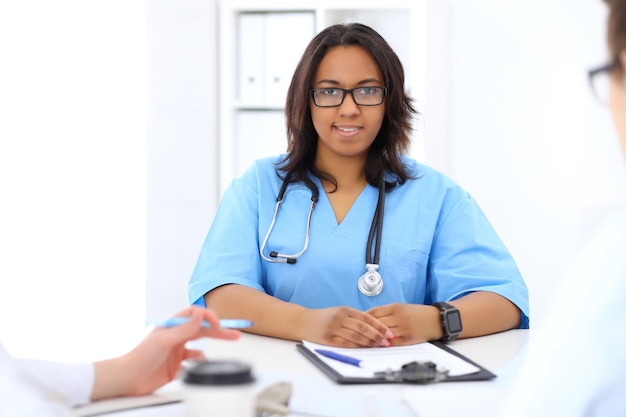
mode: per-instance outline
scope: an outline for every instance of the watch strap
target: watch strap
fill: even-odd
[[[437,302],[432,304],[432,305],[440,309],[440,323],[442,328],[443,334],[441,341],[448,342],[455,340],[460,334],[462,330],[462,324],[459,310],[454,306],[445,302]]]

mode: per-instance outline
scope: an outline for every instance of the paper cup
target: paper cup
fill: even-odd
[[[183,381],[183,393],[189,417],[254,417],[254,398],[253,391],[254,379],[251,368],[248,364],[232,360],[217,360],[203,362],[193,365],[184,372]]]

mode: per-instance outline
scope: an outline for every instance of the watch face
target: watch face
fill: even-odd
[[[448,312],[447,317],[447,321],[449,332],[452,334],[458,333],[462,331],[462,326],[461,322],[460,313],[457,309],[456,311],[452,311]]]

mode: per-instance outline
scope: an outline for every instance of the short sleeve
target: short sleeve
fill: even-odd
[[[529,328],[528,290],[513,258],[474,199],[466,192],[458,188],[453,188],[448,191],[437,225],[430,254],[429,275],[429,289],[434,301],[446,301],[455,299],[476,291],[489,291],[497,293],[513,302],[521,311],[520,328]]]
[[[242,176],[235,179],[227,189],[222,198],[208,234],[201,249],[196,265],[189,282],[188,289],[190,303],[204,306],[203,296],[213,289],[226,284],[241,284],[264,291],[261,285],[261,270],[258,239],[258,208],[259,204],[258,177],[256,166],[253,166]]]

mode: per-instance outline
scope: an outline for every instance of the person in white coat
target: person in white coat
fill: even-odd
[[[240,336],[239,331],[220,328],[218,318],[213,311],[197,307],[192,307],[179,312],[176,317],[190,317],[187,322],[179,326],[170,328],[155,328],[130,352],[119,357],[91,363],[63,363],[29,359],[13,358],[0,342],[0,416],[15,417],[52,417],[73,415],[71,407],[102,399],[116,397],[146,395],[174,379],[181,368],[181,362],[185,360],[205,358],[201,351],[186,349],[185,344],[189,341],[204,337],[209,337],[234,340]],[[203,319],[211,324],[211,328],[201,327]]]
[[[521,375],[504,406],[501,415],[508,417],[528,416],[609,417],[626,416],[626,314],[624,310],[626,295],[626,207],[621,207],[614,211],[586,244],[569,276],[564,280],[547,323],[531,339],[526,363]],[[610,108],[626,161],[626,0],[604,0],[609,9],[607,33],[609,60],[606,64],[590,71],[589,76],[595,93],[607,103]]]

